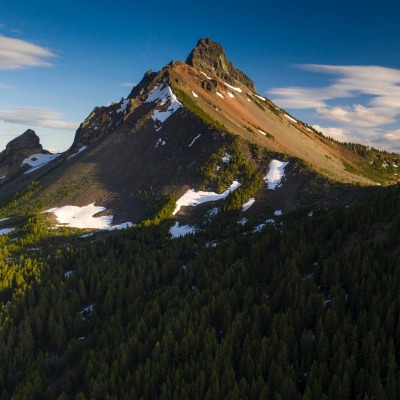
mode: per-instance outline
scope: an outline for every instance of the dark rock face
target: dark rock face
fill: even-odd
[[[6,145],[6,149],[0,153],[0,175],[7,175],[13,174],[19,171],[23,160],[33,154],[38,153],[48,153],[44,151],[39,138],[33,130],[29,129],[21,135],[11,141]]]
[[[216,80],[206,80],[202,82],[201,85],[204,89],[210,92],[216,91],[215,90],[218,86],[218,84]]]
[[[236,80],[243,84],[253,91],[257,91],[251,79],[246,76],[243,72],[236,68],[234,66],[226,57],[225,51],[222,46],[208,38],[204,38],[199,40],[199,41],[188,57],[186,63],[196,68],[209,71],[215,74],[230,84],[234,85]]]
[[[110,123],[112,123],[112,119],[109,113],[109,109],[113,109],[118,108],[118,104],[113,104],[109,107],[95,107],[92,112],[79,127],[76,132],[75,136],[74,141],[70,149],[74,151],[85,145],[88,146],[95,142],[100,138],[107,133],[107,129]]]

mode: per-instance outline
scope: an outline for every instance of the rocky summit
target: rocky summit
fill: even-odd
[[[208,71],[214,73],[221,78],[233,85],[235,84],[235,80],[240,82],[252,91],[256,92],[255,86],[252,80],[241,71],[234,66],[232,62],[227,59],[225,52],[222,46],[208,38],[201,38],[198,42],[196,46],[189,55],[186,61],[187,64],[199,69]]]

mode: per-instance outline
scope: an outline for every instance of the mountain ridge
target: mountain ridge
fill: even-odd
[[[0,199],[12,194],[34,179],[41,181],[42,189],[35,197],[50,208],[67,204],[82,206],[93,203],[103,206],[120,221],[138,222],[146,217],[149,195],[155,200],[164,194],[182,195],[189,188],[206,189],[206,181],[214,182],[210,190],[225,190],[238,175],[238,170],[227,179],[222,177],[228,167],[204,173],[206,166],[218,155],[221,161],[224,153],[239,152],[256,174],[262,176],[268,172],[268,164],[274,157],[284,161],[292,160],[286,178],[292,186],[279,188],[282,195],[277,196],[262,189],[259,198],[276,205],[285,198],[284,211],[290,211],[304,204],[303,192],[313,183],[308,177],[321,175],[313,186],[323,185],[324,179],[329,181],[329,194],[338,182],[350,184],[377,185],[375,179],[396,181],[397,156],[384,155],[359,147],[353,149],[328,139],[275,105],[268,99],[256,93],[254,84],[228,60],[222,47],[209,39],[201,39],[189,55],[187,63],[181,61],[168,63],[160,72],[147,71],[140,83],[133,88],[127,98],[107,106],[95,107],[78,129],[70,149],[28,175],[20,175],[11,181],[2,183]],[[380,163],[380,170],[375,171],[370,162]],[[368,175],[363,176],[364,165],[370,165]],[[201,54],[207,54],[205,61],[201,64]]]

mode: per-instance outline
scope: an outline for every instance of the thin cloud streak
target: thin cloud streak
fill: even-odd
[[[57,130],[76,130],[80,124],[73,122],[63,121],[63,114],[57,111],[43,108],[25,107],[19,107],[7,110],[0,110],[0,120],[7,123],[18,124],[29,126],[36,126],[56,129]]]
[[[53,64],[48,61],[47,59],[56,57],[56,55],[50,51],[44,48],[22,40],[8,37],[0,36],[0,69],[7,70],[19,69],[26,67],[51,67]]]

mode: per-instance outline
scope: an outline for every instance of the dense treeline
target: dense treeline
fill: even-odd
[[[18,232],[19,237],[1,237],[0,276],[0,399],[189,399],[397,399],[400,391],[400,295],[398,289],[400,278],[399,237],[400,233],[399,188],[389,188],[379,197],[362,206],[330,212],[320,211],[310,218],[304,210],[285,217],[283,224],[268,225],[260,232],[252,232],[262,220],[253,219],[243,226],[232,219],[232,212],[222,213],[206,232],[173,240],[168,236],[168,223],[135,229],[100,237],[92,242],[49,229],[43,217],[31,218]],[[39,249],[28,253],[37,237]]]

